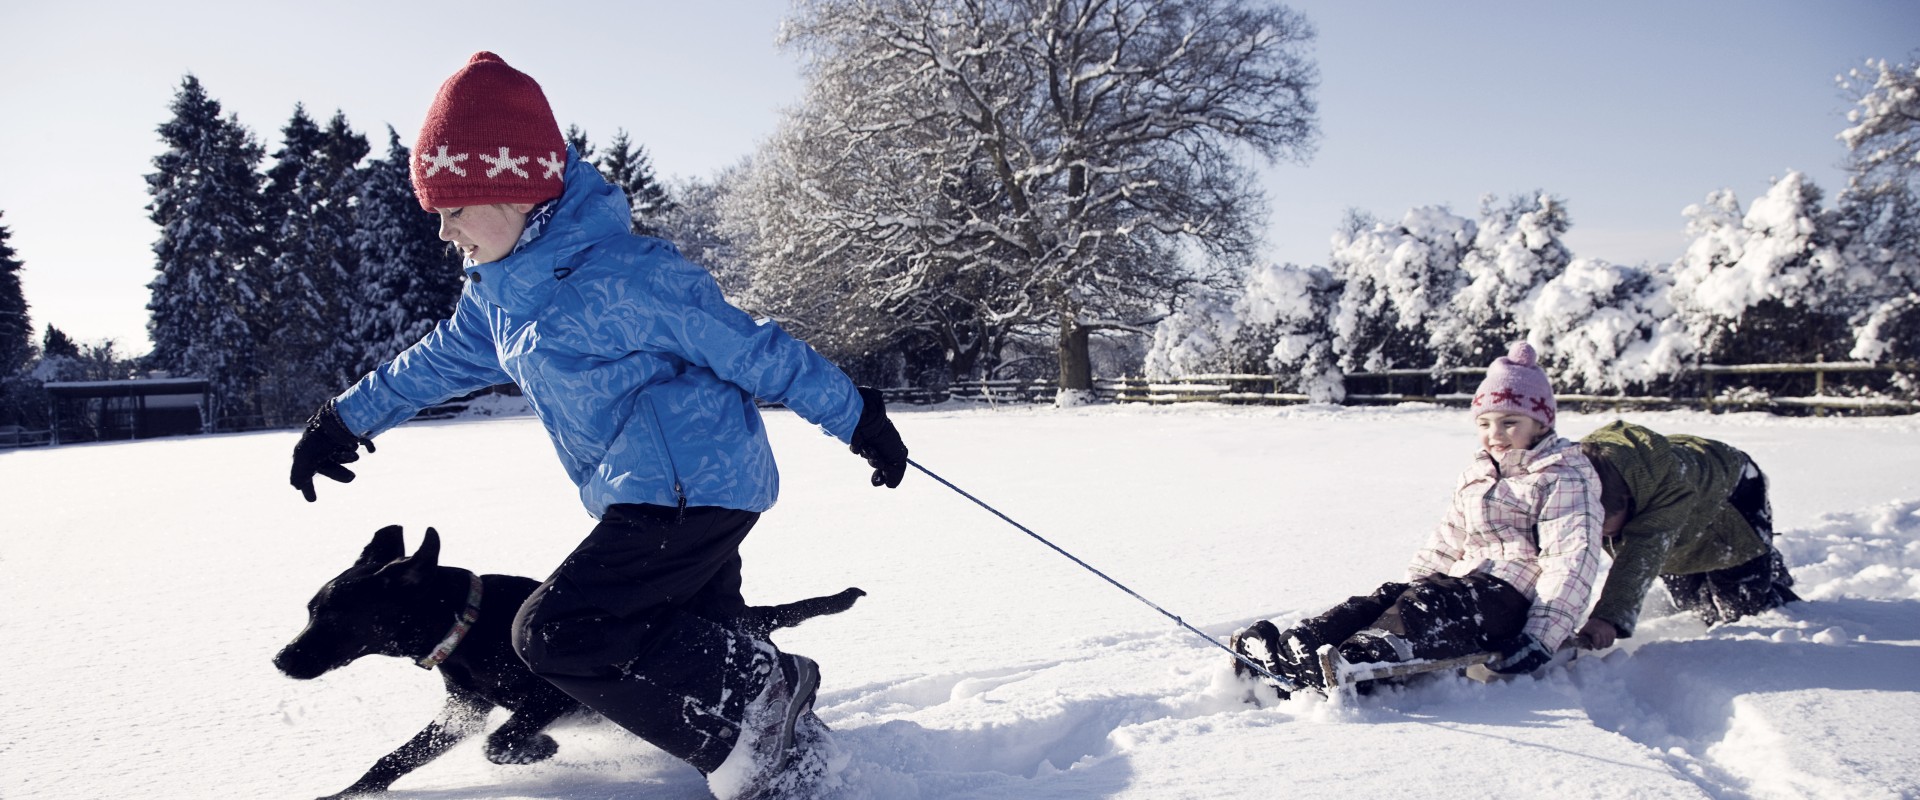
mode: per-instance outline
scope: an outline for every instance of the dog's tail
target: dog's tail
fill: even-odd
[[[849,588],[836,594],[805,599],[781,605],[749,607],[738,623],[739,631],[757,639],[764,639],[773,631],[781,628],[792,627],[814,617],[840,613],[852,607],[856,600],[867,593],[857,588]]]

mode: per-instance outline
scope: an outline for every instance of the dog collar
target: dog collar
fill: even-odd
[[[419,659],[416,663],[423,669],[432,670],[447,659],[468,633],[479,617],[482,594],[482,578],[477,574],[470,574],[470,584],[465,608],[460,616],[456,618],[449,632],[428,655]]]

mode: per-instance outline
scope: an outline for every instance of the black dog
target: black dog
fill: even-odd
[[[495,764],[525,764],[541,761],[555,754],[558,744],[542,730],[561,717],[587,711],[577,702],[531,672],[510,647],[509,630],[517,610],[539,583],[526,577],[478,574],[437,564],[441,541],[430,527],[418,551],[406,557],[401,526],[379,529],[353,566],[323,586],[308,605],[309,625],[274,658],[274,665],[291,678],[307,680],[372,654],[410,658],[426,669],[439,668],[449,694],[443,711],[419,733],[377,762],[350,787],[328,798],[342,798],[383,792],[395,781],[480,730],[493,707],[508,708],[512,716],[487,737],[485,754]],[[758,639],[818,615],[844,612],[865,592],[852,588],[839,593],[778,606],[754,607],[729,625]]]

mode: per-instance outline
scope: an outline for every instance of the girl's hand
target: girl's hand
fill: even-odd
[[[1497,657],[1488,663],[1487,667],[1494,672],[1502,674],[1529,674],[1547,664],[1552,658],[1552,652],[1534,636],[1522,632],[1500,646]]]

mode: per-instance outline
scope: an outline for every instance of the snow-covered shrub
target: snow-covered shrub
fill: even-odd
[[[1338,287],[1327,269],[1286,264],[1252,267],[1238,289],[1198,294],[1187,298],[1173,314],[1157,326],[1145,360],[1146,375],[1159,380],[1208,373],[1274,374],[1278,390],[1305,392],[1316,402],[1336,402],[1344,398],[1343,378],[1332,353],[1332,335],[1326,321]]]
[[[1520,319],[1527,340],[1542,348],[1542,358],[1561,390],[1594,392],[1619,391],[1636,384],[1645,385],[1677,373],[1691,345],[1672,320],[1667,298],[1671,278],[1663,271],[1615,264],[1599,259],[1575,259],[1560,274],[1537,289],[1523,304]]]
[[[1430,367],[1437,361],[1429,333],[1444,316],[1449,303],[1465,281],[1459,265],[1471,247],[1478,229],[1473,221],[1453,214],[1444,207],[1431,206],[1412,209],[1396,224],[1380,223],[1360,214],[1350,217],[1343,230],[1335,235],[1331,254],[1331,275],[1343,287],[1333,305],[1333,351],[1344,372],[1370,371],[1399,367]]]
[[[1467,283],[1450,299],[1449,312],[1439,320],[1431,341],[1440,360],[1435,367],[1483,365],[1506,352],[1508,345],[1525,334],[1523,305],[1545,284],[1563,273],[1573,256],[1561,240],[1570,225],[1564,202],[1541,191],[1500,203],[1494,195],[1484,196],[1472,246],[1459,263]]]
[[[1908,293],[1876,304],[1856,329],[1856,341],[1849,355],[1854,358],[1877,362],[1892,358],[1913,358],[1917,354],[1914,349],[1915,344],[1920,342],[1920,293]]]
[[[1920,359],[1920,56],[1892,66],[1886,60],[1873,60],[1839,79],[1841,89],[1856,100],[1847,117],[1851,124],[1837,136],[1849,148],[1849,183],[1837,203],[1843,229],[1842,251],[1861,304],[1854,317],[1854,343],[1849,357],[1875,361]]]
[[[1184,298],[1174,312],[1155,326],[1152,341],[1145,356],[1143,369],[1148,377],[1161,380],[1187,375],[1228,371],[1228,346],[1239,325],[1233,315],[1230,297],[1221,293],[1201,292]]]
[[[1288,264],[1256,268],[1248,275],[1245,291],[1234,308],[1242,326],[1239,338],[1242,348],[1264,357],[1265,370],[1280,378],[1276,388],[1306,393],[1313,402],[1337,402],[1345,398],[1344,380],[1333,351],[1333,334],[1327,322],[1339,286],[1328,269]]]
[[[1820,208],[1821,192],[1800,172],[1790,172],[1741,215],[1737,198],[1727,189],[1710,194],[1704,204],[1687,207],[1688,233],[1694,238],[1684,255],[1673,264],[1675,314],[1703,361],[1719,363],[1811,362],[1817,357],[1837,357],[1844,353],[1845,313],[1833,310],[1844,303],[1845,267],[1832,241],[1832,216]]]

